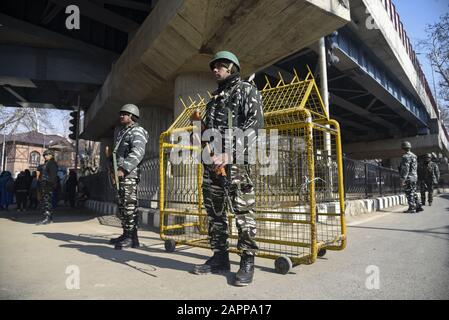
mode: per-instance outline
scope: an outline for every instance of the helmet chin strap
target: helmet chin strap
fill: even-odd
[[[228,67],[227,70],[228,73],[231,73],[232,67],[235,65],[231,62]]]

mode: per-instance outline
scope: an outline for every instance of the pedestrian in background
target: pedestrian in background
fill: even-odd
[[[13,202],[14,198],[14,180],[10,171],[3,171],[0,176],[0,210],[8,210],[9,204],[10,206]]]
[[[16,197],[17,211],[23,211],[25,210],[26,202],[27,197],[29,188],[28,181],[26,177],[24,172],[23,171],[18,174],[18,175],[14,185],[15,197]]]
[[[40,188],[42,195],[41,206],[44,217],[44,219],[37,224],[48,224],[53,222],[52,206],[51,201],[52,193],[57,183],[57,173],[58,167],[56,162],[54,159],[54,153],[50,150],[46,150],[43,154],[45,161],[43,165],[39,167]]]
[[[69,172],[69,176],[66,182],[65,187],[65,191],[67,195],[70,205],[70,207],[75,208],[75,202],[77,191],[77,187],[78,183],[77,174],[75,170],[70,170]]]
[[[31,181],[29,193],[29,208],[33,210],[36,210],[38,205],[38,189],[39,185],[36,171],[34,171],[31,176],[32,180]]]

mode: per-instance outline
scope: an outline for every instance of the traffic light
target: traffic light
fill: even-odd
[[[71,113],[70,111],[71,120],[70,118],[69,122],[71,125],[69,128],[71,134],[69,134],[69,138],[73,140],[76,140],[78,135],[79,121],[79,111],[72,111]]]

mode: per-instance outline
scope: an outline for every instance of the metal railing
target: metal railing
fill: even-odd
[[[427,94],[436,113],[438,119],[440,118],[439,111],[431,90],[424,73],[418,60],[417,55],[413,48],[410,40],[405,30],[395,6],[391,0],[380,0],[383,4],[385,9],[389,16],[391,21],[401,40],[403,45],[406,50],[409,57],[417,73],[421,83],[425,89]],[[449,140],[449,137],[446,129],[445,133]]]
[[[345,192],[345,199],[364,199],[392,195],[401,193],[400,179],[398,171],[393,169],[387,168],[368,162],[355,160],[344,157],[343,160],[343,164]]]
[[[152,207],[151,202],[157,202],[157,195],[159,188],[159,158],[151,159],[144,160],[141,166],[141,179],[137,189],[139,206]],[[89,199],[107,202],[115,202],[117,193],[116,189],[112,186],[107,172],[98,172],[98,173],[81,177],[79,179],[83,186],[86,186],[89,193]]]
[[[343,157],[343,168],[345,192],[345,199],[349,200],[370,198],[398,194],[402,193],[398,171],[380,166],[369,162],[355,160]],[[159,180],[159,158],[145,160],[142,165],[141,170],[141,180],[138,186],[138,194],[139,206],[146,207],[156,207],[158,204]],[[109,202],[115,202],[116,191],[109,182],[108,172],[100,172],[98,173],[82,177],[79,179],[87,188],[89,192],[89,198],[93,200]]]

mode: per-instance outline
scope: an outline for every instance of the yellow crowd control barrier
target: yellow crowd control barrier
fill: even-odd
[[[275,171],[267,174],[267,168],[258,163],[252,167],[252,180],[255,184],[256,200],[257,241],[259,248],[257,256],[275,259],[275,271],[285,274],[294,266],[300,264],[310,264],[329,250],[343,250],[346,244],[346,236],[341,144],[339,123],[329,119],[313,76],[309,70],[306,78],[301,81],[295,70],[293,79],[287,84],[282,78],[277,84],[272,86],[268,79],[262,91],[265,126],[268,142],[270,135],[277,134],[277,158],[269,165],[276,167]],[[197,109],[204,118],[206,102],[204,97],[198,96],[187,103],[183,102],[185,109],[169,129],[160,135],[160,236],[165,242],[166,251],[174,251],[177,245],[186,245],[209,248],[207,217],[203,204],[201,191],[202,167],[194,151],[201,152],[200,147],[179,142],[179,133],[189,134],[196,128],[191,124],[190,116]],[[230,251],[238,254],[237,245],[238,236],[233,215],[228,214]],[[188,152],[190,160],[179,163],[173,160],[173,155]]]

